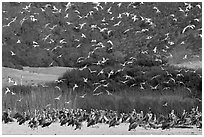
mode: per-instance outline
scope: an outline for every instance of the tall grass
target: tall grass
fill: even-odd
[[[202,104],[198,102],[187,94],[185,90],[179,88],[174,91],[166,91],[162,93],[159,91],[155,91],[135,89],[129,89],[127,88],[120,91],[114,92],[113,95],[107,95],[106,91],[102,95],[94,96],[93,93],[88,89],[79,89],[74,91],[66,86],[62,86],[60,91],[59,89],[55,88],[56,84],[51,82],[47,87],[37,86],[39,87],[23,86],[15,86],[9,87],[12,92],[16,93],[16,95],[9,94],[4,94],[5,89],[3,89],[2,104],[2,111],[10,107],[14,112],[16,111],[20,112],[29,111],[33,112],[36,108],[38,110],[42,110],[45,108],[50,109],[48,108],[60,109],[64,108],[73,109],[80,108],[88,110],[92,109],[109,109],[116,110],[120,112],[129,112],[136,108],[138,112],[142,110],[146,112],[150,109],[155,113],[168,114],[173,108],[178,114],[182,114],[183,109],[189,110],[193,107],[199,106],[200,109]],[[79,97],[85,93],[87,93],[84,99]],[[61,96],[60,100],[53,99],[59,96]],[[162,106],[167,102],[168,106]],[[16,100],[22,99],[20,102]],[[64,103],[69,101],[71,103]]]

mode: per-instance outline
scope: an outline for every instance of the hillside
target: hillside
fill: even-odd
[[[94,3],[90,2],[52,3],[39,2],[33,3],[25,2],[21,3],[13,2],[4,2],[2,5],[2,18],[3,66],[14,68],[23,69],[23,66],[38,67],[59,66],[80,67],[97,61],[103,58],[107,58],[116,63],[123,63],[131,57],[137,57],[141,54],[150,59],[161,59],[170,64],[177,64],[181,62],[188,62],[193,59],[201,62],[201,57],[202,39],[201,35],[202,27],[202,4],[198,2],[193,2],[159,3],[155,2],[151,3],[127,2],[122,3],[116,2],[106,2]]]

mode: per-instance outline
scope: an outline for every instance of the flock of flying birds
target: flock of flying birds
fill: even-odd
[[[183,81],[177,79],[184,79],[184,74],[189,72],[194,73],[201,79],[201,75],[196,73],[196,70],[193,71],[185,69],[176,70],[177,72],[176,77],[171,74],[166,68],[164,64],[160,66],[161,71],[167,76],[167,79],[161,83],[156,84],[150,84],[154,81],[161,78],[162,74],[153,75],[149,81],[136,82],[135,78],[127,74],[122,74],[129,66],[133,65],[137,58],[131,57],[123,63],[120,63],[118,69],[107,69],[102,67],[111,59],[107,57],[102,57],[97,62],[93,62],[92,65],[101,67],[100,71],[93,69],[87,65],[81,68],[75,68],[79,71],[87,72],[93,76],[98,77],[97,81],[93,81],[85,76],[80,79],[82,83],[72,83],[71,87],[73,92],[87,84],[91,85],[93,89],[92,96],[99,96],[106,93],[109,96],[113,96],[115,91],[111,90],[114,86],[111,80],[115,75],[121,74],[120,80],[116,83],[121,85],[128,86],[131,88],[138,87],[141,91],[147,89],[164,91],[165,90],[171,90],[174,85],[182,85],[191,94],[191,89],[185,85]],[[129,114],[125,119],[125,114],[119,116],[111,113],[103,114],[102,112],[94,111],[90,114],[80,110],[80,111],[67,112],[63,111],[61,113],[54,111],[52,115],[45,112],[42,117],[37,115],[29,119],[29,125],[31,128],[35,128],[40,125],[44,127],[48,126],[56,120],[59,120],[61,125],[69,124],[77,128],[81,128],[82,124],[82,121],[87,121],[88,125],[86,126],[96,125],[101,119],[101,122],[109,124],[109,127],[118,125],[125,121],[129,123],[129,131],[141,125],[145,127],[154,128],[169,128],[176,124],[173,118],[163,118],[165,123],[159,123],[157,119],[149,115],[138,118],[136,113]],[[81,41],[89,37],[82,30],[86,29],[89,25],[86,20],[93,17],[95,12],[102,12],[104,8],[100,3],[97,3],[95,7],[85,15],[82,15],[79,10],[74,10],[74,15],[68,12],[71,9],[72,3],[67,3],[65,11],[54,6],[53,5],[52,14],[62,14],[66,13],[63,18],[67,20],[66,25],[70,27],[74,27],[76,30],[80,30],[80,34],[75,36],[74,42],[77,43],[75,48],[79,50],[85,45]],[[110,35],[112,34],[115,28],[120,28],[123,23],[123,18],[131,18],[132,22],[143,21],[148,22],[152,28],[156,27],[151,18],[147,18],[127,12],[119,13],[115,17],[113,8],[109,7],[105,12],[108,16],[113,15],[111,18],[105,17],[102,19],[100,24],[94,24],[90,25],[91,30],[96,31]],[[92,39],[90,45],[91,49],[86,56],[79,57],[76,61],[78,64],[83,63],[92,58],[95,52],[105,49],[109,51],[114,49],[117,42],[111,39],[100,41],[96,39]],[[49,34],[44,35],[41,40],[42,41],[49,44],[56,43],[55,47],[49,48],[45,47],[43,49],[54,53],[59,47],[61,49],[67,43],[66,39],[55,40],[52,31],[59,29],[57,24],[47,23],[41,28],[48,30]],[[149,50],[141,50],[140,54],[154,54],[156,57],[155,61],[162,64],[160,52],[165,52],[167,58],[171,58],[174,56],[168,51],[174,43],[171,39],[168,32],[163,40],[169,40],[169,46],[164,46],[162,50],[156,46]],[[25,21],[29,19],[34,22],[39,20],[36,18],[40,13],[32,13],[34,15],[26,16],[18,22],[22,26]],[[12,23],[16,23],[19,17],[15,16],[7,25],[3,24],[3,29],[12,25]],[[19,13],[23,14],[31,11],[31,2],[29,5],[23,8]],[[9,87],[6,87],[4,93],[6,95],[10,94],[15,97],[15,92],[11,91]],[[47,3],[44,7],[40,8],[40,12],[43,13],[51,7],[51,5]],[[183,34],[189,29],[195,29],[195,26],[188,24],[182,31]],[[20,85],[12,78],[8,76],[8,82],[14,85]],[[148,32],[148,29],[143,29],[135,31],[135,35]],[[19,115],[15,118],[24,123],[26,120],[24,116]],[[33,48],[40,48],[41,46],[38,41],[33,41]],[[70,18],[75,15],[79,23],[78,25],[72,22]],[[193,8],[190,4],[186,3],[188,5],[186,10],[178,9],[185,14],[187,10]],[[127,26],[123,33],[127,33],[135,29]],[[67,80],[65,79],[59,79],[54,81],[59,84]],[[11,56],[15,57],[17,53],[12,50],[10,52]],[[145,75],[149,72],[140,70],[139,74]],[[160,13],[160,10],[154,6],[155,14]],[[56,90],[62,91],[61,86],[55,85]],[[78,96],[83,99],[87,97],[87,93]],[[155,36],[147,35],[145,39],[149,40]],[[56,100],[60,100],[62,96],[61,94],[53,99]],[[21,44],[24,40],[19,38],[16,43]],[[183,55],[183,60],[187,60],[189,55]],[[59,59],[63,57],[63,54],[60,54],[55,57]],[[48,86],[44,84],[40,84],[43,88],[47,88]],[[116,8],[120,8],[122,3],[118,3]],[[48,65],[50,66],[54,66],[54,60]],[[20,102],[24,99],[21,97],[16,101]],[[135,7],[130,3],[127,7]],[[197,18],[194,20],[199,22],[202,20]],[[172,16],[176,22],[177,20],[172,13]],[[197,8],[201,9],[200,5],[196,5]],[[103,79],[98,79],[104,76],[106,77]],[[200,103],[201,99],[196,98]],[[70,100],[64,103],[69,104]],[[166,102],[163,106],[168,106]],[[185,124],[185,120],[180,122]],[[9,20],[9,18],[4,18],[5,20]],[[183,40],[181,43],[186,44]],[[112,26],[110,27],[102,27],[104,26]],[[171,115],[175,115],[173,111]],[[53,119],[50,117],[54,115]],[[5,14],[7,11],[3,11]],[[201,127],[202,123],[200,123]]]
[[[99,31],[101,33],[107,32],[108,36],[115,30],[113,29],[119,27],[123,22],[123,18],[131,18],[132,22],[143,21],[148,22],[154,29],[155,25],[151,18],[147,18],[137,15],[133,13],[126,12],[120,13],[115,13],[112,6],[105,10],[101,3],[96,3],[95,7],[85,15],[81,14],[79,10],[74,10],[74,15],[71,15],[69,12],[71,8],[74,3],[67,3],[65,10],[59,9],[57,7],[50,4],[46,4],[45,6],[40,8],[40,12],[44,13],[52,7],[52,14],[62,14],[66,13],[64,17],[67,21],[66,24],[77,29],[82,31],[82,30],[87,28],[88,24],[86,20],[93,17],[94,12],[104,12],[108,15],[113,15],[110,19],[105,17],[101,20],[100,24],[94,24],[90,25],[91,30]],[[107,75],[107,78],[96,82],[90,81],[93,88],[93,95],[96,96],[102,95],[105,92],[98,92],[102,89],[109,95],[114,95],[108,88],[112,86],[109,81],[111,78],[113,76],[124,71],[126,67],[134,63],[138,59],[134,57],[130,57],[126,62],[120,64],[120,68],[116,70],[114,69],[108,71],[103,68],[99,70],[92,70],[89,66],[85,65],[84,67],[77,69],[80,71],[88,70],[91,75],[95,75],[99,77],[102,75]],[[152,90],[164,90],[171,89],[171,84],[173,83],[174,85],[179,84],[183,85],[187,91],[191,92],[191,88],[185,87],[185,84],[181,81],[177,81],[162,65],[161,70],[168,76],[168,80],[163,82],[166,86],[164,87],[160,84],[152,85],[151,82],[158,78],[162,77],[162,75],[156,75],[151,77],[150,81],[144,81],[140,83],[135,83],[133,77],[126,74],[122,76],[122,78],[118,83],[126,85],[132,81],[134,82],[128,87],[133,87],[138,86],[142,90],[148,88]],[[83,56],[79,57],[76,61],[78,63],[82,63],[91,58],[93,54],[101,49],[109,48],[107,50],[112,50],[115,46],[116,42],[110,39],[103,41],[99,41],[96,39],[92,39],[90,44],[92,49],[87,56]],[[161,63],[162,63],[160,52],[164,52],[168,54],[167,58],[171,58],[174,56],[169,52],[167,51],[173,43],[172,41],[169,41],[169,46],[165,46],[163,49],[159,49],[156,45],[152,50],[141,50],[140,53],[143,54],[148,54],[152,53],[156,56],[155,61]],[[60,39],[58,43],[53,39],[52,33],[47,34],[41,40],[50,44],[54,42],[59,44],[52,48],[46,48],[44,49],[53,52],[59,48],[63,48],[64,44],[69,43],[64,39]],[[74,40],[77,44],[75,49],[79,49],[85,45],[80,41],[88,37],[85,33],[81,33]],[[179,12],[182,12],[186,14],[186,12],[193,8],[197,8],[201,9],[201,5],[196,5],[196,7],[192,7],[192,5],[188,3],[185,3],[186,9],[178,8]],[[19,22],[22,27],[24,21],[29,19],[33,21],[37,21],[38,19],[34,17],[40,14],[38,13],[32,13],[34,15],[26,16]],[[92,65],[98,66],[102,66],[107,63],[110,59],[106,57],[102,57],[101,59],[96,62],[93,62]],[[43,26],[43,29],[47,29],[51,32],[58,28],[58,24],[51,25],[51,23],[48,23]],[[23,8],[19,13],[24,15],[24,14],[32,11],[32,2],[29,5]],[[16,15],[7,25],[3,25],[3,29],[12,25],[10,24],[17,22],[18,17]],[[175,77],[184,77],[183,73],[189,70],[184,70],[180,69]],[[75,16],[76,14],[79,24],[74,24],[76,23],[70,21],[71,16]],[[72,90],[74,91],[81,86],[80,83],[74,83],[72,86]],[[193,25],[187,25],[182,32],[183,34],[188,28],[193,29],[196,27]],[[37,41],[33,41],[33,48],[41,47]],[[5,95],[6,94],[10,93],[15,96],[14,92],[10,91],[9,87],[6,87]],[[150,30],[147,29],[143,29],[134,32],[136,34],[145,32]],[[9,76],[8,81],[10,83],[15,83],[12,85],[17,85],[17,82],[13,80]],[[83,83],[89,83],[90,79],[86,77],[82,78]],[[161,12],[158,7],[154,7],[155,15]],[[126,7],[136,8],[132,2]],[[133,28],[127,28],[124,32],[125,33],[135,29]],[[121,8],[123,3],[118,3],[116,8]],[[164,40],[170,39],[168,32]],[[148,40],[153,38],[155,36],[150,36],[146,35]],[[16,53],[11,50],[11,55],[15,57]],[[188,58],[189,55],[185,54],[183,58],[184,60]],[[48,66],[53,66],[55,61],[52,61]],[[63,80],[56,80],[57,84],[63,82]],[[86,93],[79,96],[85,99]],[[57,55],[57,58],[62,58],[63,54],[59,54],[61,55]],[[19,44],[24,40],[18,39],[17,42]],[[145,75],[146,71],[141,71],[139,72]],[[61,90],[60,86],[56,86],[56,89]],[[118,21],[114,24],[111,24],[114,20]],[[59,100],[61,96],[59,96],[54,99]],[[110,25],[113,27],[102,27]],[[42,84],[43,88],[48,86]],[[201,19],[194,19],[199,22]],[[201,79],[202,75],[197,74]],[[170,16],[175,17],[172,13]],[[180,43],[184,44],[185,42],[183,41]],[[196,74],[196,70],[192,72]],[[3,11],[4,14],[8,11]],[[139,4],[144,4],[143,2]]]
[[[143,17],[134,13],[128,12],[128,10],[134,8],[138,8],[133,3],[129,3],[127,6],[126,12],[120,13],[115,13],[115,8],[124,8],[122,5],[127,3],[118,3],[115,7],[111,5],[108,9],[105,2],[105,6],[101,3],[93,3],[96,5],[86,14],[79,12],[82,9],[71,11],[74,4],[69,2],[65,5],[65,9],[58,8],[50,4],[45,4],[38,12],[32,11],[32,3],[22,8],[19,13],[25,16],[21,21],[18,16],[14,17],[7,25],[3,25],[3,29],[7,27],[10,27],[12,23],[18,23],[22,26],[25,20],[30,20],[34,22],[39,20],[38,16],[45,13],[51,9],[52,14],[61,16],[66,20],[67,27],[75,28],[75,29],[79,30],[78,34],[75,34],[74,39],[75,44],[76,42],[76,48],[79,49],[84,46],[85,46],[82,41],[85,39],[89,39],[84,29],[90,29],[94,31],[98,31],[101,33],[107,33],[109,36],[117,28],[121,27],[121,23],[122,24],[126,23],[122,21],[126,20],[126,18],[130,18],[134,24],[136,21],[143,21],[150,24],[151,28],[157,27],[151,18]],[[58,54],[55,58],[59,59],[63,57],[63,54],[55,53],[58,48],[62,49],[68,42],[65,38],[59,39],[55,39],[52,33],[52,31],[58,30],[60,26],[57,24],[53,24],[53,26],[51,22],[42,26],[43,31],[45,28],[48,33],[43,36],[39,41],[43,41],[43,42],[51,44],[55,43],[53,48],[47,47],[41,49],[47,50],[56,54]],[[92,50],[89,52],[87,57],[83,56],[78,58],[77,62],[90,58],[93,53],[97,50],[106,49],[111,50],[116,48],[116,41],[109,39],[100,41],[96,38],[97,39],[92,39],[90,44]],[[152,51],[144,50],[139,51],[143,54],[148,54],[153,51],[154,54],[158,54],[160,52],[168,54],[167,58],[174,56],[167,50],[171,48],[169,47],[175,43],[169,39],[171,39],[169,33],[165,33],[166,37],[161,41],[168,40],[169,46],[165,46],[161,49],[158,50],[157,46],[154,47]],[[104,12],[104,17],[99,23],[93,24],[89,24],[86,20],[93,18],[95,12]],[[179,7],[178,11],[183,13],[186,15],[191,8],[196,8],[201,9],[201,6],[199,4],[194,7],[189,3],[185,3],[186,10]],[[134,29],[133,27],[127,27],[122,33],[127,33],[134,30],[136,35],[141,33],[145,33],[149,31],[149,29],[143,29],[135,31]],[[184,33],[189,29],[195,29],[195,25],[190,24],[183,28],[182,33]],[[43,47],[39,42],[34,40],[33,43],[33,47],[36,48]],[[161,11],[155,6],[153,7],[155,14],[159,14]],[[147,35],[146,38],[148,40],[155,38],[153,35]],[[16,43],[19,44],[23,42],[23,39],[19,38]],[[13,57],[17,54],[11,50],[10,52]],[[53,66],[55,61],[51,61],[49,66]],[[195,21],[199,22],[202,20],[196,17]],[[169,15],[177,20],[174,14]],[[76,16],[75,22],[71,19]],[[7,13],[9,11],[4,10],[3,13]],[[187,59],[187,55],[184,55],[184,59]],[[3,19],[9,21],[9,18],[5,18]],[[141,3],[138,5],[142,5],[145,3]],[[76,24],[76,19],[79,24]],[[64,32],[69,31],[65,29]],[[27,16],[26,13],[30,13]],[[181,43],[185,43],[183,40]],[[105,16],[107,13],[107,17]],[[73,12],[73,14],[70,13]]]

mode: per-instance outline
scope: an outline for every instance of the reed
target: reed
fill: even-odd
[[[94,95],[90,89],[79,89],[75,91],[65,86],[61,87],[61,90],[55,88],[56,84],[54,83],[49,83],[47,87],[37,86],[39,87],[25,86],[15,86],[9,87],[12,92],[16,93],[16,95],[9,94],[2,94],[2,110],[9,108],[13,109],[12,110],[20,112],[29,111],[33,112],[35,109],[42,110],[45,108],[48,109],[60,109],[64,108],[73,109],[80,108],[88,110],[93,109],[109,109],[116,110],[120,112],[129,112],[136,108],[137,112],[142,111],[146,112],[150,109],[155,113],[168,114],[173,108],[177,114],[181,114],[184,109],[189,110],[193,107],[199,106],[200,109],[202,104],[188,95],[185,90],[179,88],[172,91],[171,90],[163,92],[159,91],[143,90],[137,89],[130,89],[126,88],[116,92],[111,93],[114,95],[109,95],[105,92],[99,96]],[[85,93],[86,91],[87,95],[83,98],[79,97]],[[169,105],[164,106],[165,102]],[[54,98],[59,97],[59,100]],[[5,91],[5,89],[2,90]]]

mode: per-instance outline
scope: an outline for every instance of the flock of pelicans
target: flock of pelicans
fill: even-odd
[[[74,130],[81,129],[85,125],[88,127],[93,127],[98,126],[99,123],[104,124],[108,124],[109,128],[113,127],[118,126],[122,123],[129,124],[128,131],[134,130],[138,127],[142,127],[146,129],[157,129],[161,128],[162,130],[166,129],[175,128],[192,128],[196,125],[197,128],[202,128],[202,113],[198,111],[198,107],[196,108],[192,108],[192,110],[188,112],[185,109],[182,114],[179,116],[172,110],[169,114],[165,116],[161,114],[157,115],[152,112],[150,107],[146,114],[141,110],[138,114],[135,109],[129,113],[120,113],[116,111],[110,110],[102,110],[92,109],[88,111],[80,109],[72,110],[74,109],[66,109],[64,108],[60,110],[52,109],[47,110],[45,109],[41,111],[36,110],[32,113],[25,112],[22,114],[18,112],[11,116],[13,112],[11,112],[10,108],[6,111],[3,112],[2,119],[3,123],[15,122],[17,121],[19,125],[26,124],[32,129],[38,129],[38,127],[45,128],[43,127],[48,127],[53,123],[59,123],[60,126],[73,126]]]

